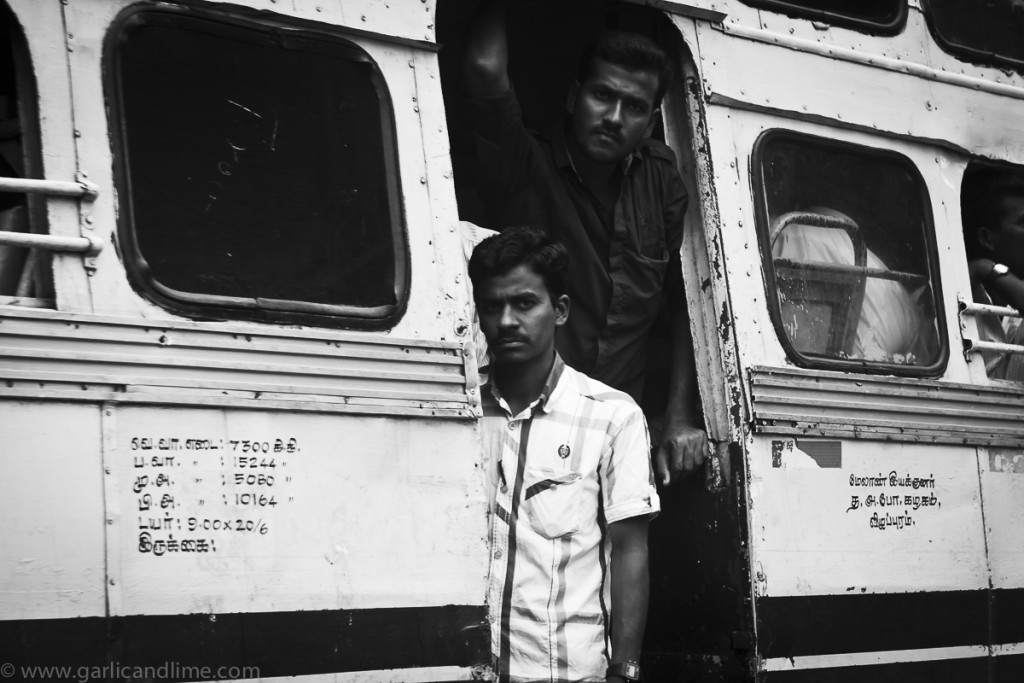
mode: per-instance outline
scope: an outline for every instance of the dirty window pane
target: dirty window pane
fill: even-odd
[[[945,50],[965,60],[997,66],[1007,66],[1020,70],[1024,69],[1024,4],[1017,0],[926,0],[924,4],[929,25],[936,40]]]
[[[793,16],[823,21],[832,24],[878,34],[894,34],[899,32],[905,24],[907,13],[907,0],[743,0],[745,4],[772,10]]]
[[[234,25],[160,12],[138,12],[124,22],[116,49],[117,79],[124,160],[120,197],[124,205],[122,237],[132,247],[126,259],[138,284],[157,302],[188,313],[329,324],[371,323],[394,317],[405,296],[404,246],[390,106],[381,76],[366,52],[346,41],[295,36],[254,25]]]
[[[936,368],[944,359],[935,312],[942,310],[937,301],[931,220],[922,181],[909,161],[899,156],[783,132],[764,136],[757,149],[761,207],[760,233],[773,315],[784,342],[795,361],[806,366],[875,365],[897,371],[923,374]]]
[[[34,76],[24,36],[16,20],[4,5],[0,3],[0,177],[19,178],[42,178]],[[0,305],[53,306],[53,290],[50,251],[0,244]],[[47,233],[45,199],[42,195],[0,191],[0,231]]]

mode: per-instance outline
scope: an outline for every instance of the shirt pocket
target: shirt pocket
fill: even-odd
[[[653,235],[648,241],[640,243],[640,254],[644,260],[657,263],[662,262],[667,262],[669,257],[665,241],[658,235]]]
[[[667,261],[669,256],[665,234],[659,223],[646,216],[639,216],[637,227],[637,242],[639,254],[643,259],[653,261]]]
[[[524,507],[531,527],[544,538],[554,539],[573,534],[580,530],[581,514],[582,478],[578,472],[555,472],[538,468],[527,471],[527,482],[533,482],[528,485],[525,496]]]

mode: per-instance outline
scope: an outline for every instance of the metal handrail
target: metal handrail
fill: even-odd
[[[81,253],[89,257],[97,256],[106,244],[101,238],[89,235],[78,237],[66,237],[20,232],[0,231],[0,245],[7,245],[43,249],[48,251]]]
[[[1024,317],[1021,312],[1014,308],[1005,306],[997,306],[989,304],[980,304],[959,299],[958,306],[960,316],[994,315],[1007,317],[1020,318]],[[988,351],[1018,355],[1024,355],[1024,345],[987,341],[965,337],[963,337],[965,353],[978,353],[984,351]]]
[[[1021,312],[1012,307],[1006,306],[999,306],[988,304],[981,304],[959,300],[959,308],[961,313],[970,315],[985,314],[991,314],[1001,316],[1018,318],[1023,317]]]
[[[87,201],[93,201],[98,195],[99,191],[98,187],[84,180],[72,181],[62,181],[16,178],[8,177],[0,177],[0,192],[25,193],[35,193],[56,196],[79,197]]]

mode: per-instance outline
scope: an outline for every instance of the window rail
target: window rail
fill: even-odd
[[[959,312],[962,321],[964,316],[993,315],[1015,318],[1023,318],[1022,313],[1014,308],[969,302],[961,298],[958,303]],[[990,351],[1020,355],[1024,355],[1024,344],[1012,344],[986,341],[964,337],[964,354],[976,353],[984,351]]]
[[[80,253],[90,257],[96,256],[104,248],[104,241],[96,236],[66,237],[20,232],[0,231],[0,245],[6,245],[42,249],[47,251]]]
[[[0,192],[25,193],[33,193],[54,196],[79,197],[87,201],[93,201],[98,195],[98,188],[94,185],[83,180],[73,181],[60,181],[4,177],[0,177]]]

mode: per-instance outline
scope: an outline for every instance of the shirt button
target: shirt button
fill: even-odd
[[[503,553],[502,552],[500,548],[495,550],[494,555],[495,559],[499,559],[501,558]]]
[[[503,484],[502,484],[500,488],[500,492],[503,494],[507,493],[508,489],[507,485]]]
[[[488,613],[487,617],[487,621],[491,623],[494,623],[496,619],[495,615],[491,613]]]
[[[508,430],[513,431],[517,428],[518,424],[517,422],[509,422],[508,425]]]

